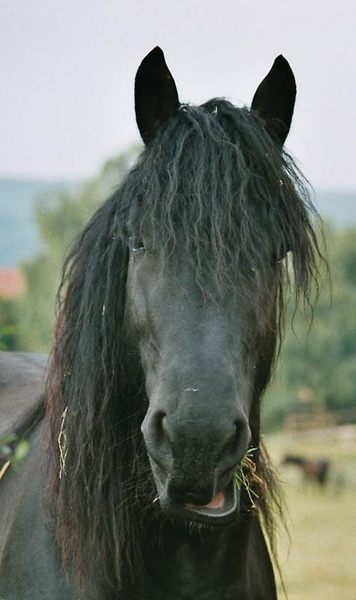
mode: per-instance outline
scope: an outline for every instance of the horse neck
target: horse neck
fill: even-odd
[[[216,597],[235,598],[236,594],[231,596],[227,593],[230,588],[236,586],[236,582],[240,579],[238,571],[246,566],[249,531],[248,522],[220,531],[198,529],[168,524],[163,527],[159,534],[151,538],[148,560],[148,569],[153,582],[157,582],[157,587],[162,590],[162,598],[169,598],[173,600],[184,597],[195,598],[208,598],[208,590],[214,590]]]
[[[149,533],[149,541],[146,545],[146,568],[149,575],[150,587],[145,581],[145,591],[140,598],[160,600],[194,600],[214,600],[219,597],[228,600],[254,600],[260,597],[254,583],[257,576],[261,579],[260,589],[264,591],[264,600],[276,600],[273,572],[257,518],[250,515],[243,515],[235,526],[220,530],[203,529],[195,528],[191,529],[171,523],[166,524],[158,531]]]

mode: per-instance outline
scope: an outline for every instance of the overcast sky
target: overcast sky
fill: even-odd
[[[226,96],[238,105],[250,104],[255,89],[270,67],[275,57],[281,53],[289,60],[297,78],[298,94],[294,120],[287,146],[315,187],[356,190],[355,146],[356,142],[356,18],[355,0],[190,0],[61,0],[0,0],[0,176],[26,176],[45,178],[81,178],[95,174],[105,160],[139,139],[134,120],[133,85],[136,70],[143,57],[156,45],[161,45],[176,81],[181,101],[200,103],[214,96]]]

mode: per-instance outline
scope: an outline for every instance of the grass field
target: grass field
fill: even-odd
[[[315,484],[303,481],[302,476],[297,467],[292,466],[281,468],[280,474],[284,482],[287,505],[287,515],[290,538],[281,530],[279,542],[279,556],[285,584],[289,600],[356,600],[356,427],[347,427],[308,435],[282,434],[267,437],[266,441],[269,451],[278,465],[284,453],[293,453],[313,458],[328,458],[332,465],[330,480],[324,490],[317,489]],[[279,599],[284,597],[281,585],[279,585]]]

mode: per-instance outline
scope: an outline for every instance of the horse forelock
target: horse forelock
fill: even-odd
[[[288,249],[293,252],[294,291],[308,296],[317,271],[315,258],[318,253],[313,227],[316,214],[310,201],[307,183],[299,172],[291,157],[272,141],[257,118],[246,108],[238,109],[224,99],[214,99],[201,106],[184,106],[157,135],[123,185],[121,191],[125,206],[130,206],[135,198],[134,209],[128,212],[127,229],[145,240],[159,253],[163,266],[176,249],[183,250],[194,260],[196,277],[203,291],[206,283],[214,281],[216,289],[229,287],[240,292],[245,297],[250,298],[258,287],[262,292],[268,286],[272,276],[279,279],[285,290],[290,268],[277,261],[286,256]]]

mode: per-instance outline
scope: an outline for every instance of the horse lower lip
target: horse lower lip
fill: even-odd
[[[191,514],[195,514],[197,518],[207,518],[219,521],[220,520],[225,519],[232,515],[237,511],[239,503],[239,498],[236,487],[232,481],[225,489],[224,491],[218,493],[211,502],[206,505],[201,506],[190,504],[184,505],[184,509]]]
[[[155,480],[159,503],[162,510],[168,516],[189,522],[193,522],[215,526],[223,526],[231,524],[234,520],[239,511],[240,505],[240,494],[233,480],[229,483],[223,491],[217,493],[213,499],[206,505],[201,506],[192,504],[177,504],[168,497],[166,491],[166,486],[160,477],[156,475]],[[156,464],[152,462],[154,476],[157,469]]]
[[[197,510],[206,509],[210,510],[219,509],[223,508],[225,501],[225,493],[222,491],[217,493],[215,497],[207,504],[206,505],[202,505],[186,504],[185,507],[189,510]]]

